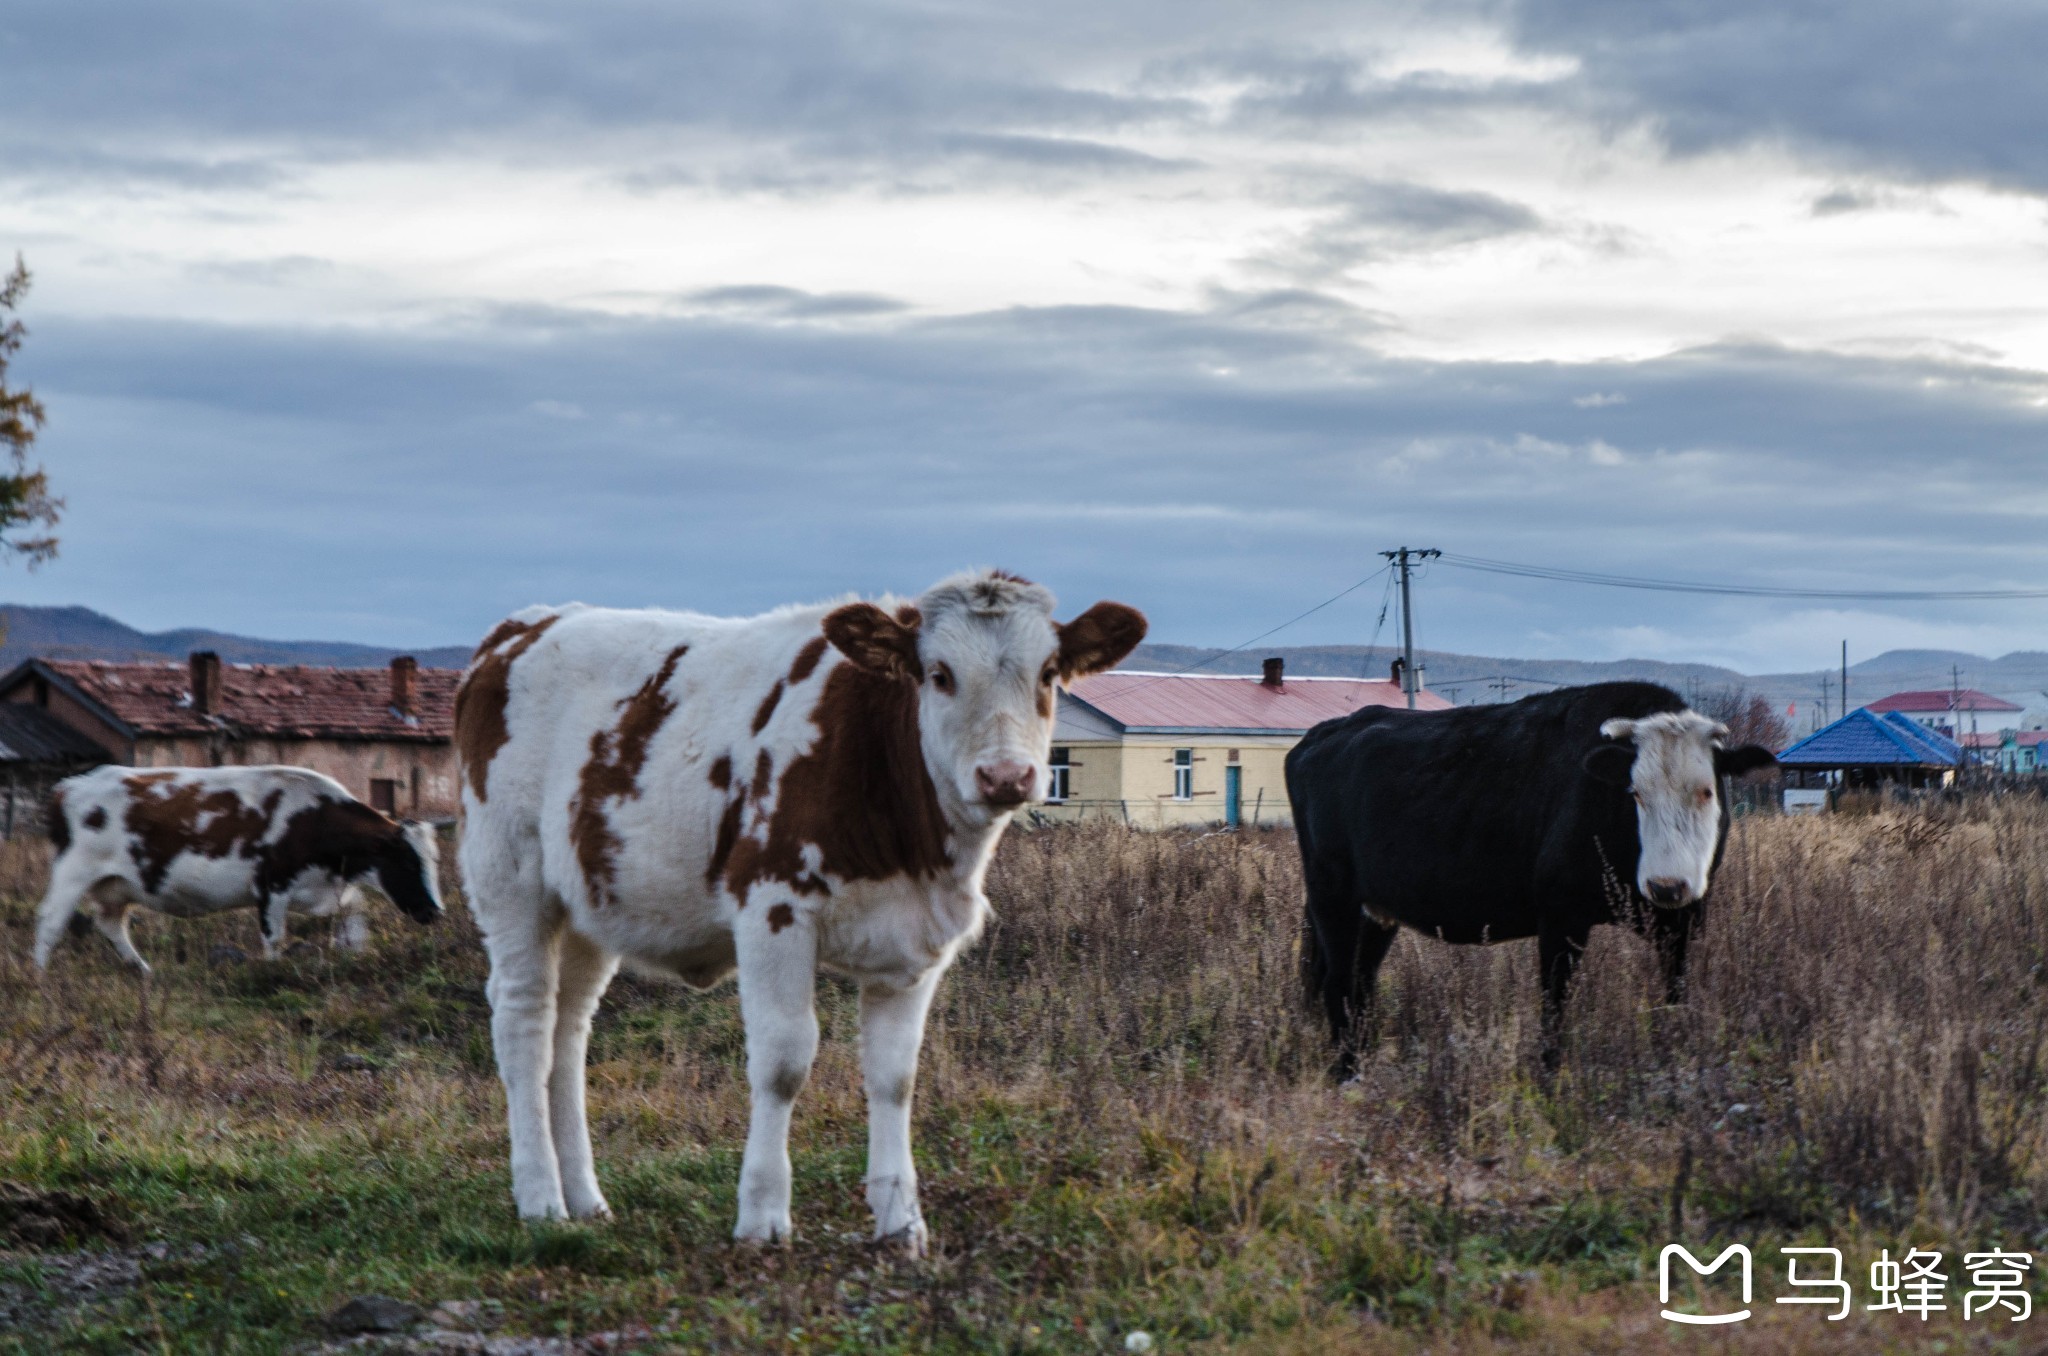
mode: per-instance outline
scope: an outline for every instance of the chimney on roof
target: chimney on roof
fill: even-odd
[[[222,703],[222,674],[220,657],[213,651],[195,651],[189,655],[190,686],[193,712],[205,715],[219,714]]]
[[[1391,661],[1389,681],[1397,687],[1403,688],[1403,677],[1404,661],[1402,657],[1397,656]]]
[[[416,715],[417,661],[413,656],[397,656],[390,662],[391,706],[397,710],[402,717]]]
[[[1270,689],[1278,690],[1283,687],[1284,657],[1275,656],[1263,659],[1261,685]]]

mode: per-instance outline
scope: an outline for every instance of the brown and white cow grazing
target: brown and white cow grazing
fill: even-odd
[[[35,963],[44,968],[74,913],[86,912],[123,958],[145,972],[149,968],[128,937],[128,914],[135,904],[177,916],[197,916],[237,907],[257,908],[266,955],[274,958],[282,947],[286,912],[343,915],[339,935],[346,946],[364,942],[359,884],[372,883],[412,918],[426,924],[439,916],[438,849],[431,826],[393,821],[351,797],[340,784],[317,772],[286,766],[138,769],[111,764],[65,780],[54,790],[49,812],[50,837],[57,853],[48,890],[39,910]]]
[[[863,1060],[870,1113],[868,1196],[878,1232],[920,1252],[926,1242],[909,1139],[911,1097],[926,1014],[941,973],[984,924],[983,873],[1012,812],[1043,794],[1058,682],[1112,666],[1144,636],[1140,613],[1104,602],[1062,626],[1044,587],[992,570],[953,576],[916,599],[787,608],[749,619],[573,606],[527,609],[501,624],[479,649],[459,691],[456,717],[466,819],[461,858],[470,899],[490,951],[494,1042],[508,1100],[514,1199],[523,1217],[592,1216],[608,1211],[594,1174],[585,1111],[585,1053],[592,1013],[622,957],[706,988],[737,970],[754,1110],[740,1180],[737,1238],[764,1242],[790,1236],[789,1118],[817,1050],[814,977],[822,966],[860,985]]]

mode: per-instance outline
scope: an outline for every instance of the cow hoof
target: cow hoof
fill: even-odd
[[[605,1221],[612,1219],[613,1213],[606,1201],[599,1197],[594,1203],[570,1207],[567,1213],[573,1218],[584,1220]]]
[[[929,1236],[927,1226],[921,1218],[893,1232],[877,1236],[877,1245],[899,1251],[906,1260],[917,1261],[925,1258],[929,1251]]]

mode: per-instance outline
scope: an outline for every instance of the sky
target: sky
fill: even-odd
[[[1143,607],[1159,641],[1233,646],[1367,580],[1272,638],[1292,645],[1390,639],[1378,552],[1397,545],[1612,573],[1815,589],[2048,588],[2048,10],[2037,4],[1652,0],[952,2],[581,2],[12,0],[0,13],[0,246],[35,272],[14,380],[32,385],[51,415],[37,450],[68,505],[57,562],[0,577],[0,598],[93,606],[132,624],[420,646],[472,641],[517,606],[567,600],[741,613],[854,591],[914,593],[955,568],[994,563],[1049,583],[1071,612],[1109,596]],[[1628,592],[1480,574],[1439,563],[1417,585],[1418,640],[1471,654],[1714,661],[1753,671],[1817,667],[1897,647],[2048,651],[2048,602],[1800,602]]]

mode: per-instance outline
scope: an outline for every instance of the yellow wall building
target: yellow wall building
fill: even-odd
[[[1312,725],[1371,705],[1404,707],[1405,696],[1393,681],[1339,678],[1286,678],[1279,659],[1266,660],[1264,677],[1114,672],[1084,678],[1061,692],[1053,745],[1053,783],[1042,813],[1057,820],[1111,816],[1145,828],[1192,824],[1272,825],[1292,822],[1284,775],[1284,756]],[[1418,694],[1417,709],[1442,710],[1451,703],[1426,690]]]

